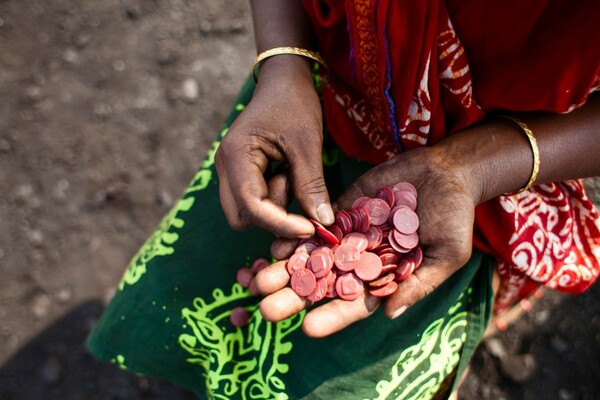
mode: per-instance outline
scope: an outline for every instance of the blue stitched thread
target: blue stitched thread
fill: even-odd
[[[389,49],[387,37],[387,26],[384,30],[386,33],[385,39],[386,59],[386,80],[385,84],[384,95],[387,101],[388,105],[388,116],[392,129],[393,137],[395,142],[398,149],[402,152],[404,151],[402,143],[400,139],[399,131],[398,126],[395,115],[395,105],[393,99],[389,93],[391,86],[391,70],[389,54]]]

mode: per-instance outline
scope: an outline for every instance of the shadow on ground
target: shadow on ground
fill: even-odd
[[[88,400],[101,399],[196,399],[193,394],[163,382],[137,376],[121,370],[114,365],[100,363],[87,352],[84,342],[95,322],[101,313],[103,306],[100,301],[90,301],[79,306],[39,334],[10,359],[0,370],[0,400],[59,400],[84,399]]]
[[[461,390],[462,399],[481,399],[534,400],[546,399],[571,400],[585,400],[600,399],[600,289],[600,285],[595,284],[584,295],[572,296],[546,291],[544,296],[511,328],[494,336],[479,347],[471,362],[471,372]]]

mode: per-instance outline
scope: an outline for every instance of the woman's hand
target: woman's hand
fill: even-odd
[[[427,295],[465,264],[471,255],[474,209],[480,193],[479,183],[459,165],[445,157],[444,153],[433,147],[410,151],[372,169],[358,179],[336,202],[338,209],[348,208],[356,198],[366,195],[373,197],[381,187],[390,186],[402,181],[413,183],[418,192],[418,207],[416,211],[420,219],[419,237],[424,253],[423,263],[419,269],[405,281],[399,284],[398,290],[385,300],[385,314],[394,319],[407,308]],[[368,317],[378,306],[381,300],[367,294],[351,302],[337,299],[311,310],[304,319],[303,328],[307,336],[320,337],[334,333],[359,320]],[[267,296],[261,303],[260,310],[266,320],[280,321],[300,311],[310,305],[309,301],[296,295],[287,285],[290,278],[285,269],[285,261],[281,261],[260,272],[256,280],[257,289]]]
[[[430,293],[465,263],[471,255],[474,206],[504,193],[515,191],[523,187],[531,175],[533,161],[532,148],[520,127],[511,121],[493,119],[451,136],[432,147],[412,150],[374,168],[357,180],[337,201],[338,208],[347,208],[353,200],[363,195],[373,196],[379,188],[405,181],[412,183],[418,190],[418,206],[416,211],[420,219],[419,237],[424,253],[423,264],[410,278],[400,284],[397,291],[385,300],[385,313],[392,318],[398,316],[407,308]],[[600,128],[600,96],[589,98],[585,106],[567,115],[559,115],[538,113],[518,116],[526,122],[535,134],[539,148],[540,168],[536,184],[559,181],[597,175],[600,170],[600,143],[597,139],[597,133]],[[307,335],[317,337],[329,335],[371,314],[381,302],[368,294],[352,302],[335,300],[311,310],[304,319],[303,328]],[[283,260],[260,272],[255,281],[257,289],[267,297],[261,302],[261,312],[266,320],[281,321],[309,306],[309,302],[297,296],[287,285],[289,279]],[[276,258],[288,257],[293,249],[288,242],[279,241],[273,244],[272,251]]]
[[[266,60],[261,67],[261,74],[252,100],[228,131],[219,148],[215,159],[220,182],[220,199],[229,224],[235,229],[243,229],[253,226],[265,228],[278,236],[290,238],[307,237],[315,231],[312,225],[305,217],[285,212],[290,199],[291,191],[306,215],[326,225],[333,223],[333,214],[324,181],[321,156],[322,148],[322,114],[319,100],[314,88],[308,62],[301,57],[286,55]],[[286,169],[267,180],[264,175],[271,161],[280,161]]]

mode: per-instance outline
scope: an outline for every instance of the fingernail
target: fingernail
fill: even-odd
[[[329,225],[333,224],[335,220],[334,217],[333,211],[330,204],[328,203],[321,203],[317,208],[317,215],[319,219],[320,222],[325,225]]]
[[[403,306],[398,309],[392,314],[391,319],[394,319],[398,317],[402,314],[404,313],[407,308],[406,304],[405,306]]]

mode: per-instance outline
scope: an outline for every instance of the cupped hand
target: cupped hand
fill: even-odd
[[[306,237],[315,232],[312,224],[303,216],[287,213],[286,208],[293,194],[307,216],[328,225],[333,222],[333,214],[324,181],[321,157],[322,147],[322,114],[319,99],[314,89],[308,65],[301,65],[294,73],[293,68],[275,70],[277,64],[273,63],[270,71],[266,68],[262,72],[252,100],[230,128],[219,147],[215,158],[219,181],[220,198],[226,218],[232,227],[239,230],[255,226],[259,226],[281,237],[293,238]],[[280,162],[283,168],[271,178],[264,178],[273,161]]]
[[[396,292],[384,300],[385,314],[394,319],[412,305],[426,296],[466,263],[471,255],[475,201],[478,183],[455,162],[446,158],[438,149],[432,147],[413,150],[375,167],[359,178],[335,203],[339,209],[349,208],[355,199],[362,196],[374,197],[378,189],[404,181],[412,183],[418,191],[418,206],[416,211],[420,219],[419,236],[424,255],[422,265],[409,278],[400,284]],[[305,315],[303,329],[308,336],[321,337],[334,333],[357,321],[368,317],[380,304],[380,299],[366,294],[353,301],[336,299],[315,308]],[[260,309],[264,318],[270,321],[280,321],[312,305],[309,301],[296,295],[288,286],[289,277],[285,269],[285,261],[281,261],[260,272],[256,280],[257,289],[266,296],[261,303]],[[286,245],[273,246],[282,254]]]

